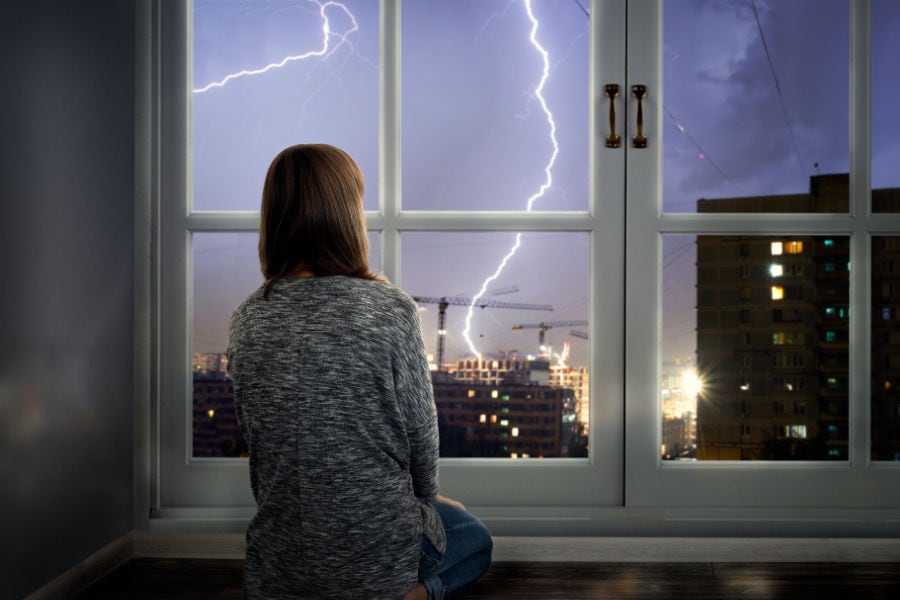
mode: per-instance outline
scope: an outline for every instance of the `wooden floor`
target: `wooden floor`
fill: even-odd
[[[570,600],[683,599],[697,600],[716,599],[839,599],[892,600],[900,598],[900,563],[565,563],[501,562],[493,565],[486,575],[460,598],[470,600],[506,599],[525,600],[562,599]],[[78,596],[79,600],[118,599],[150,599],[237,600],[241,598],[242,560],[154,559],[134,559]]]

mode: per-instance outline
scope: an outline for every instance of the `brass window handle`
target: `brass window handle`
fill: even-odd
[[[647,138],[643,134],[643,100],[646,96],[648,88],[644,85],[633,85],[631,89],[633,94],[637,101],[636,118],[637,130],[637,134],[632,137],[632,146],[635,148],[647,148]]]
[[[616,117],[615,110],[615,99],[619,94],[619,84],[607,84],[605,87],[605,94],[609,99],[609,126],[610,134],[606,136],[606,147],[611,148],[617,148],[621,146],[621,138],[615,132],[615,121]]]

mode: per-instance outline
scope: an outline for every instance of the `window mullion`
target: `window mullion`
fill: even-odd
[[[852,229],[850,256],[852,267],[850,274],[850,329],[849,370],[850,376],[849,433],[849,453],[852,467],[864,470],[869,463],[871,451],[871,296],[871,248],[869,226],[870,222],[871,176],[871,0],[859,0],[850,4],[850,31],[851,57],[849,90],[850,112],[850,159],[849,188]]]
[[[400,243],[396,220],[400,210],[401,194],[401,101],[401,61],[401,17],[399,0],[380,0],[380,70],[379,163],[381,187],[379,191],[379,209],[381,217],[381,271],[392,281],[400,285]]]

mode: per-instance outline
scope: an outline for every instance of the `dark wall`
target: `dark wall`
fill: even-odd
[[[0,166],[0,476],[0,510],[3,538],[0,554],[0,596],[14,598],[25,596],[132,529],[133,362],[134,34],[134,5],[123,0],[20,0],[4,2],[0,27]]]

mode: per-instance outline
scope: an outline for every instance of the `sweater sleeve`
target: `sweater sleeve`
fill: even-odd
[[[439,439],[437,417],[430,372],[427,361],[419,316],[414,303],[409,300],[403,325],[403,340],[396,350],[394,368],[395,391],[405,420],[410,450],[410,468],[415,496],[430,500],[439,492],[438,481]]]

